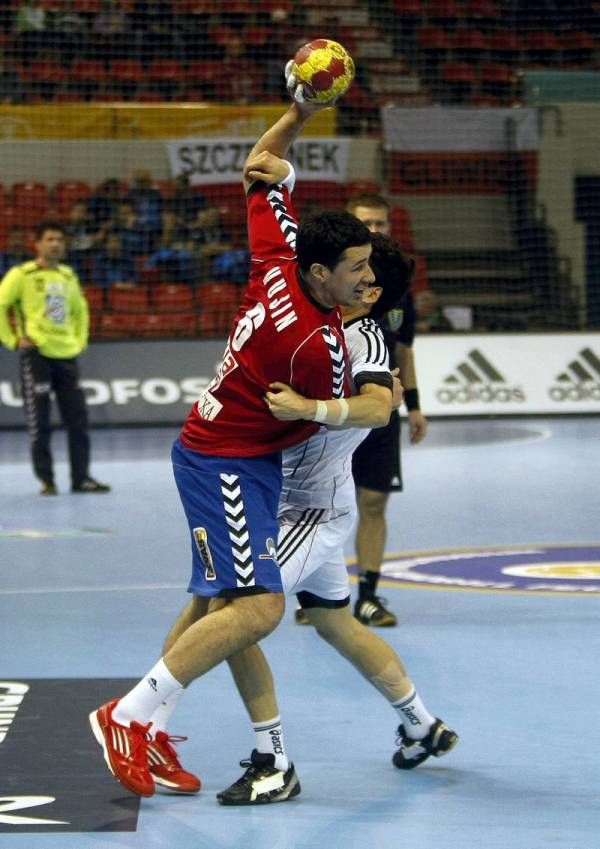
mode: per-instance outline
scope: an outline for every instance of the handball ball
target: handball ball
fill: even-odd
[[[305,102],[325,103],[336,99],[347,91],[354,79],[355,69],[353,59],[342,45],[334,41],[326,39],[317,39],[301,47],[294,56],[289,70],[303,90],[303,98]]]

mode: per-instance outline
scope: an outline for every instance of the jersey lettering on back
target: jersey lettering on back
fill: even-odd
[[[281,185],[269,187],[261,185],[248,195],[248,225],[251,254],[251,272],[241,305],[235,318],[218,373],[189,413],[181,434],[183,445],[199,452],[223,456],[256,456],[278,450],[302,441],[319,429],[313,422],[279,422],[270,414],[263,397],[272,382],[279,381],[290,385],[305,396],[320,399],[342,397],[349,392],[345,377],[346,352],[339,309],[330,310],[317,304],[307,291],[300,277],[295,255],[296,221],[287,187]]]

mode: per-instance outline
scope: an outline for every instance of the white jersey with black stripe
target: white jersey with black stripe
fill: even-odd
[[[292,507],[344,510],[355,506],[355,494],[352,476],[352,454],[370,431],[364,428],[353,428],[338,430],[322,427],[317,433],[301,444],[283,451],[283,488],[280,502],[283,510]],[[389,356],[382,331],[375,321],[367,317],[354,320],[344,327],[353,394],[357,393],[357,388],[368,374],[371,382],[376,382],[379,374],[383,383],[390,377]]]

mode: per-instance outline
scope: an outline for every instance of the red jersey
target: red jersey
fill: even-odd
[[[285,448],[303,441],[318,430],[319,424],[305,421],[279,421],[272,416],[263,399],[270,383],[278,381],[284,382],[306,397],[317,399],[341,397],[348,393],[345,378],[345,347],[339,308],[330,310],[318,304],[311,296],[300,277],[295,254],[296,221],[288,189],[283,185],[269,186],[260,183],[248,196],[248,225],[251,260],[249,281],[242,304],[235,318],[218,374],[192,408],[182,430],[181,439],[185,446],[202,453],[220,456],[256,456]]]

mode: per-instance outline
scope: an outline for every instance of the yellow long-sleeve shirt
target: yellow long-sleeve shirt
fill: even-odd
[[[10,349],[15,349],[20,338],[25,335],[35,344],[42,355],[54,359],[70,359],[80,354],[87,346],[89,327],[89,309],[76,274],[68,265],[60,264],[53,268],[43,268],[33,260],[11,268],[0,282],[0,342]]]

